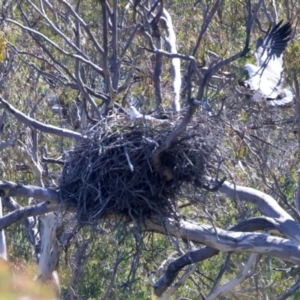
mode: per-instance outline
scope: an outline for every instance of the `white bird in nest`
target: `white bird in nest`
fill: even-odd
[[[257,66],[251,64],[247,64],[244,66],[244,70],[248,71],[249,76],[249,80],[244,82],[244,84],[253,94],[253,100],[258,102],[265,101],[269,105],[274,106],[281,105],[285,105],[293,101],[293,95],[290,89],[283,88],[283,67],[282,56],[287,44],[291,38],[291,24],[288,22],[281,26],[282,22],[282,20],[271,29],[270,27],[265,36],[259,38],[257,42],[255,54],[257,61]]]
[[[156,116],[144,115],[139,112],[134,106],[130,106],[127,111],[129,115],[131,120],[133,121],[139,119],[144,119],[146,120],[162,122],[169,118],[164,115],[160,116]]]
[[[143,116],[134,106],[130,106],[127,111],[129,113],[131,121],[132,120],[134,120],[138,119],[143,118]]]

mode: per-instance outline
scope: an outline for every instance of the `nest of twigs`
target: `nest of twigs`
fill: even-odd
[[[176,206],[176,201],[185,192],[201,188],[203,176],[206,172],[207,164],[213,145],[208,145],[205,135],[205,127],[195,123],[193,131],[187,131],[174,141],[169,149],[163,152],[160,157],[161,166],[159,170],[153,166],[153,153],[165,140],[172,130],[172,125],[163,123],[163,126],[158,125],[154,127],[136,126],[110,126],[109,130],[100,126],[95,130],[89,133],[87,138],[79,142],[66,154],[65,163],[60,182],[61,200],[76,209],[79,221],[86,222],[112,215],[124,215],[131,218],[143,217],[160,214],[167,216],[172,215]],[[168,170],[172,177],[167,179],[162,170]]]

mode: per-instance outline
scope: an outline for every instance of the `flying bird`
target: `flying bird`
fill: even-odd
[[[244,66],[244,70],[248,71],[249,76],[249,80],[245,81],[244,84],[253,94],[253,100],[258,102],[265,101],[269,105],[274,106],[281,105],[285,105],[293,101],[293,95],[290,89],[283,88],[283,63],[282,59],[283,53],[291,37],[291,23],[287,22],[283,26],[281,21],[271,28],[269,28],[265,36],[259,38],[256,44],[255,57],[256,55],[257,65],[247,64]]]

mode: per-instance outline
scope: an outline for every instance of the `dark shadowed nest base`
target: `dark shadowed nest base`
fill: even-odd
[[[147,217],[154,215],[173,216],[178,199],[183,197],[187,193],[196,192],[203,185],[203,175],[207,174],[208,162],[213,146],[208,144],[206,126],[197,124],[180,136],[167,151],[163,152],[161,156],[162,167],[169,169],[173,176],[173,180],[167,180],[160,172],[155,170],[152,163],[153,151],[163,143],[172,130],[171,125],[162,124],[155,127],[135,126],[110,127],[102,126],[89,133],[87,138],[79,142],[66,154],[64,167],[60,182],[60,192],[62,201],[77,211],[78,220],[83,223],[92,221],[112,215],[125,216],[130,218]]]

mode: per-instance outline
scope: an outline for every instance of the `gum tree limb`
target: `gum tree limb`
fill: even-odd
[[[18,110],[10,104],[0,96],[0,108],[3,108],[14,116],[17,120],[30,127],[38,130],[42,132],[57,135],[63,137],[72,138],[78,140],[83,138],[83,137],[80,133],[65,129],[64,129],[50,125],[47,125],[34,119],[27,116],[20,111]]]

